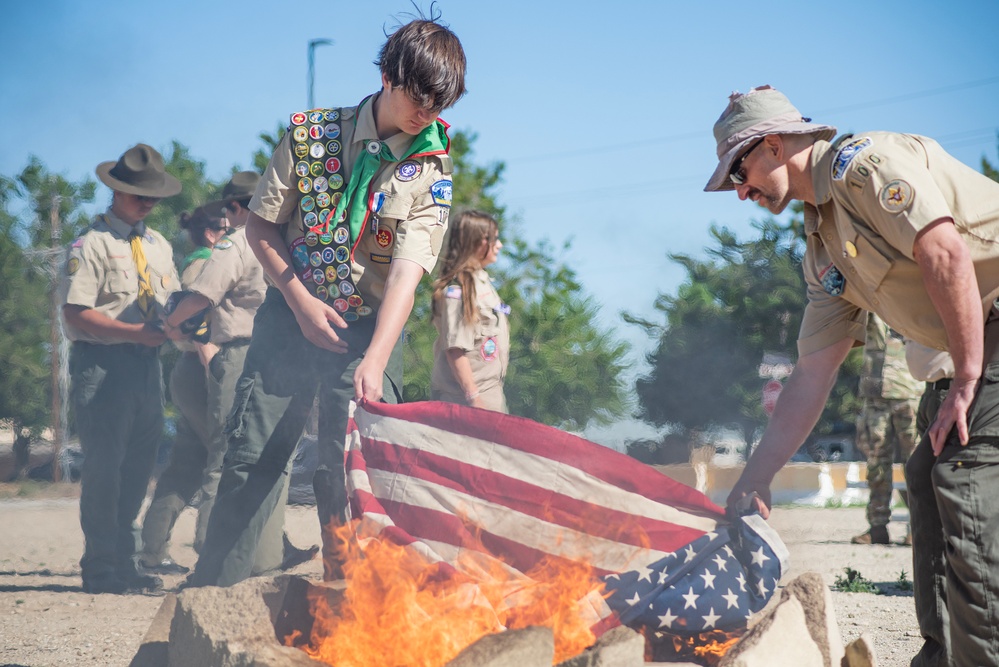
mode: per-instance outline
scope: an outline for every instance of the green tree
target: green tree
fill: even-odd
[[[688,277],[674,296],[660,294],[654,307],[663,314],[664,322],[656,323],[629,316],[625,318],[659,339],[658,347],[648,357],[652,371],[635,384],[640,406],[640,417],[658,426],[667,426],[682,432],[701,431],[718,426],[737,426],[748,444],[768,420],[761,403],[762,380],[758,369],[766,353],[795,359],[795,341],[807,297],[800,267],[803,246],[795,225],[780,227],[773,218],[753,224],[760,234],[757,239],[741,243],[728,229],[711,227],[714,245],[707,249],[707,259],[699,259],[686,255],[670,255],[670,259],[684,267]],[[852,422],[859,360],[855,354],[845,365],[817,430],[827,429],[837,422]]]
[[[500,220],[504,249],[502,259],[491,271],[503,300],[511,306],[511,356],[505,391],[511,412],[544,423],[571,429],[583,428],[589,421],[608,422],[625,413],[625,389],[621,379],[627,347],[593,325],[597,308],[583,293],[573,271],[558,260],[549,244],[544,242],[531,246],[518,233],[516,222],[506,218],[504,208],[497,200],[495,189],[501,182],[505,165],[501,162],[478,166],[472,159],[475,134],[458,131],[453,134],[450,153],[455,167],[452,217],[469,208],[485,211]],[[425,278],[418,287],[415,306],[406,329],[404,398],[408,401],[428,400],[436,332],[431,321],[430,294],[431,278]]]
[[[992,164],[983,156],[981,161],[982,165],[982,173],[995,181],[999,181],[999,168],[998,168]]]

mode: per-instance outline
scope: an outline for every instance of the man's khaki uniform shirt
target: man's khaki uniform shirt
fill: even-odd
[[[240,227],[216,243],[211,254],[197,275],[186,287],[189,291],[202,295],[210,301],[213,307],[210,320],[210,341],[216,345],[251,336],[255,313],[263,302],[266,291],[263,269],[247,242],[244,228]]]
[[[836,150],[829,142],[817,141],[812,150],[812,167],[817,207],[805,204],[806,253],[803,262],[808,300],[798,339],[799,354],[816,352],[846,337],[864,341],[865,310],[877,313],[899,334],[937,350],[947,350],[945,327],[926,291],[918,265],[912,257],[916,234],[939,218],[951,218],[970,251],[982,299],[983,312],[988,312],[999,293],[999,184],[949,156],[934,140],[920,136],[883,132],[855,133]]]
[[[392,259],[412,260],[430,274],[437,260],[447,225],[449,208],[435,203],[430,187],[439,180],[451,178],[451,159],[446,154],[411,158],[401,162],[383,162],[370,183],[368,195],[378,192],[385,194],[378,214],[379,220],[377,233],[369,222],[360,231],[361,240],[352,254],[352,278],[365,303],[376,309],[383,299],[384,287]],[[295,173],[295,164],[300,160],[293,153],[291,132],[287,132],[277,147],[249,205],[249,209],[264,219],[277,224],[288,223],[284,233],[285,244],[289,247],[306,233],[299,204],[298,177]],[[405,154],[415,137],[401,132],[381,141],[378,137],[373,111],[375,96],[358,107],[342,108],[340,121],[342,150],[337,157],[343,161],[344,181],[348,182],[356,161],[368,140],[379,140],[386,144],[396,157]],[[420,168],[415,178],[400,172],[399,165],[416,161]]]
[[[473,376],[479,392],[483,393],[503,383],[509,362],[509,327],[503,304],[486,271],[481,269],[474,273],[475,296],[478,313],[475,322],[470,324],[464,320],[461,288],[456,284],[447,287],[434,320],[438,333],[434,348],[435,358],[431,384],[432,389],[463,397],[464,390],[455,378],[446,356],[447,349],[456,348],[463,350],[470,363]]]
[[[170,294],[180,288],[171,246],[160,233],[147,227],[141,221],[132,228],[109,210],[94,221],[88,231],[71,244],[60,287],[63,305],[75,305],[94,310],[113,320],[129,323],[142,323],[144,319],[137,305],[138,277],[130,243],[132,231],[140,235],[158,311],[162,318],[163,307]],[[130,342],[122,339],[101,339],[65,323],[66,335],[70,340],[103,344],[114,344]]]

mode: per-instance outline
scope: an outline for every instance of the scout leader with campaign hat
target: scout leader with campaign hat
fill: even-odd
[[[705,190],[733,190],[778,215],[793,200],[803,201],[807,245],[802,264],[808,299],[798,339],[799,359],[760,442],[728,499],[731,508],[754,504],[765,517],[769,511],[769,484],[816,424],[838,369],[852,347],[864,343],[867,312],[875,313],[903,337],[951,354],[956,373],[932,423],[906,464],[914,559],[914,584],[917,618],[926,641],[912,665],[999,665],[999,580],[999,533],[992,528],[999,520],[999,393],[999,319],[993,304],[999,292],[999,184],[953,158],[929,137],[889,132],[863,132],[830,141],[834,129],[805,120],[782,93],[766,86],[733,96],[715,126],[719,163]]]
[[[162,155],[143,143],[127,150],[117,161],[103,162],[96,168],[97,177],[113,191],[112,203],[71,246],[61,281],[62,311],[67,336],[72,342],[70,365],[72,403],[85,460],[81,481],[81,522],[86,546],[81,565],[84,591],[95,593],[116,593],[159,588],[159,579],[140,574],[135,564],[139,537],[134,523],[144,498],[163,429],[163,396],[158,348],[166,339],[160,325],[164,303],[179,286],[170,244],[156,231],[145,226],[144,219],[161,199],[180,193],[181,183],[165,171]]]
[[[401,27],[387,39],[378,57],[382,89],[351,107],[318,109],[292,114],[290,128],[279,143],[251,201],[246,236],[272,284],[258,315],[227,431],[228,447],[218,496],[191,585],[230,585],[248,576],[257,534],[275,508],[286,468],[317,396],[319,408],[319,463],[314,482],[324,545],[324,578],[341,577],[333,528],[344,520],[347,501],[343,465],[348,407],[351,399],[401,401],[401,332],[413,305],[415,289],[423,275],[432,271],[441,248],[451,202],[451,161],[445,123],[437,119],[438,112],[454,104],[464,93],[465,55],[456,35],[436,21],[417,19]]]

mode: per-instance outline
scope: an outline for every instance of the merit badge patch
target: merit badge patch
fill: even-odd
[[[881,205],[885,210],[891,213],[898,213],[905,210],[909,205],[913,198],[913,189],[905,180],[895,179],[886,184],[882,189],[880,193],[879,198]]]
[[[396,178],[402,181],[407,182],[413,180],[419,175],[422,170],[421,164],[415,161],[408,160],[399,164],[396,170]]]
[[[306,121],[306,115],[300,112],[298,113],[294,113],[291,117],[291,123],[296,126],[303,125]]]
[[[873,141],[868,137],[863,137],[852,141],[842,147],[837,154],[833,161],[832,168],[832,178],[835,180],[841,180],[845,177],[848,166],[857,155],[867,148],[873,145]]]
[[[78,258],[74,257],[69,259],[66,270],[68,275],[73,275],[78,271],[80,262]]]
[[[487,362],[493,361],[497,358],[498,346],[495,337],[490,337],[485,340],[480,348],[482,359]]]
[[[308,137],[308,131],[304,126],[299,126],[294,129],[292,135],[294,141],[299,142],[305,142]]]
[[[832,296],[841,296],[845,287],[845,279],[835,265],[831,264],[820,274],[820,280],[822,285],[826,292]]]
[[[214,246],[214,249],[225,250],[233,247],[233,243],[231,239],[223,238],[218,241]]]
[[[456,299],[461,299],[462,291],[461,287],[457,285],[451,285],[446,288],[445,293],[445,298]]]
[[[450,207],[452,203],[452,197],[453,185],[451,180],[444,179],[434,182],[431,186],[430,191],[434,202],[439,206]]]

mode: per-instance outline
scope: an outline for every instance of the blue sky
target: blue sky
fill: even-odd
[[[600,307],[601,321],[635,346],[633,376],[642,373],[641,356],[650,346],[641,332],[620,322],[621,310],[649,316],[658,293],[675,291],[684,275],[666,253],[702,253],[712,222],[746,235],[761,210],[729,193],[701,192],[715,164],[712,124],[724,108],[729,92],[768,83],[785,92],[805,115],[847,131],[892,130],[931,135],[961,160],[978,168],[982,157],[998,162],[999,58],[995,45],[999,3],[992,1],[877,3],[846,0],[837,3],[620,1],[615,3],[438,0],[444,19],[461,38],[468,58],[467,96],[442,116],[455,128],[476,133],[475,161],[507,163],[500,198],[528,238],[573,243],[561,258],[574,268]],[[307,42],[325,37],[335,44],[316,49],[315,98],[319,106],[351,105],[378,87],[378,72],[372,61],[395,17],[413,10],[408,0],[293,2],[178,0],[166,3],[5,0],[0,23],[0,174],[15,175],[36,154],[52,170],[78,180],[140,140],[165,151],[176,138],[219,179],[235,165],[248,168],[261,131],[271,132],[293,112],[307,107]],[[97,198],[103,206],[110,196],[102,185]]]

